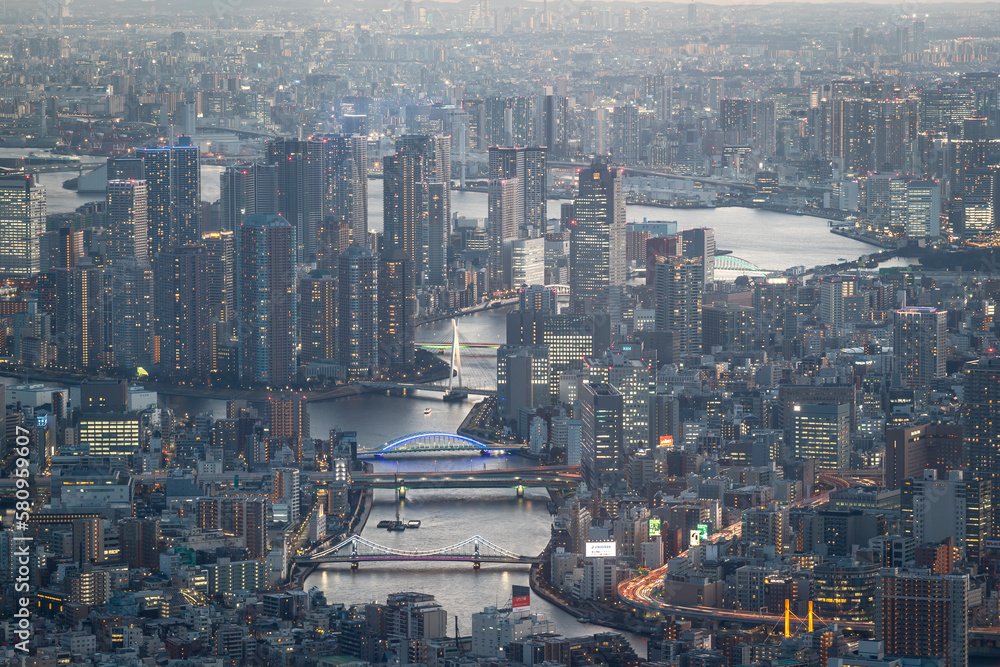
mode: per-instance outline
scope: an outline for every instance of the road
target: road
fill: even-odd
[[[659,594],[662,589],[664,576],[668,571],[668,564],[646,574],[620,583],[618,588],[619,598],[638,609],[659,612],[684,618],[707,619],[748,624],[773,625],[784,622],[784,615],[773,615],[748,612],[704,606],[686,606],[670,604],[662,599]],[[819,474],[820,479],[836,489],[843,489],[855,484],[870,482],[831,474]],[[740,537],[742,525],[738,523],[727,527],[711,537],[709,541],[714,543]],[[814,507],[828,502],[830,491],[791,503],[788,507]],[[849,623],[837,621],[838,626],[851,629],[874,631],[874,623]],[[815,621],[822,625],[830,622],[815,616]],[[681,556],[688,555],[686,550]]]

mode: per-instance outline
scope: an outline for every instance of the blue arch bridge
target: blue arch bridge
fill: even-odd
[[[497,455],[527,451],[528,445],[516,443],[487,444],[473,438],[452,433],[440,432],[421,432],[400,437],[389,442],[379,450],[358,453],[358,458],[382,458],[393,455],[452,452],[462,453],[466,452],[477,453],[483,456]]]

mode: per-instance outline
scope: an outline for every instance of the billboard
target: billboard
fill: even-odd
[[[661,536],[661,518],[650,518],[648,522],[648,536],[650,537]]]
[[[701,534],[699,530],[695,529],[689,531],[689,546],[693,547],[699,545],[701,541]]]
[[[1000,540],[996,539],[984,539],[983,542],[985,548],[992,549],[1000,549]]]
[[[616,542],[612,541],[602,541],[598,542],[586,542],[585,549],[585,557],[616,557]]]
[[[699,523],[695,526],[698,532],[701,540],[708,540],[708,524]]]
[[[673,435],[661,435],[659,438],[659,447],[673,447]]]
[[[512,590],[512,608],[515,610],[526,610],[530,608],[530,588],[526,586],[513,585]]]

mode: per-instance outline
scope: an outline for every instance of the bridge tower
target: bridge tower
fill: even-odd
[[[480,544],[477,538],[474,543],[474,555],[473,566],[474,570],[478,571],[481,567],[480,556]]]
[[[469,395],[459,389],[463,386],[462,369],[460,351],[458,325],[456,317],[451,319],[453,334],[450,369],[449,374],[448,390],[443,396],[443,400],[447,402],[453,402],[464,401]],[[459,390],[456,390],[454,382],[457,374]]]

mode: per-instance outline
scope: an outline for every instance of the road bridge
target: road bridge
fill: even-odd
[[[415,453],[463,452],[471,452],[486,456],[526,451],[528,446],[520,443],[500,444],[488,444],[466,436],[442,432],[422,432],[398,438],[388,443],[381,450],[362,452],[358,452],[358,458],[383,458],[391,455]]]
[[[468,538],[456,544],[427,550],[405,550],[389,547],[372,542],[358,535],[353,535],[336,545],[320,552],[294,558],[295,565],[303,566],[333,563],[350,563],[354,570],[363,562],[470,562],[477,570],[482,563],[520,564],[529,565],[540,562],[540,558],[521,555],[498,546],[478,535]]]

